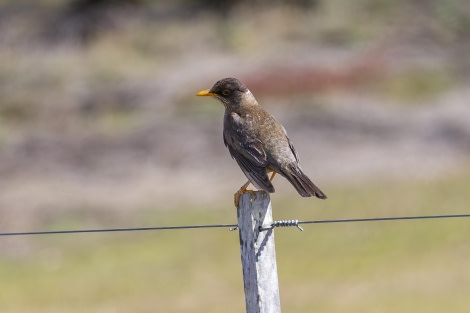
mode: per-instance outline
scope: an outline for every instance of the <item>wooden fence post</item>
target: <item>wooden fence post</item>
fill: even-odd
[[[281,313],[280,304],[278,280],[273,229],[265,230],[260,230],[260,226],[269,226],[273,222],[272,217],[272,210],[269,194],[263,191],[257,191],[253,194],[245,193],[241,196],[237,210],[240,244],[246,306],[246,313]]]

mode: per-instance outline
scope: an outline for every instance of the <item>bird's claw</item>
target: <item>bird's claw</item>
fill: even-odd
[[[240,199],[241,196],[245,193],[249,193],[253,196],[253,200],[256,200],[256,195],[255,191],[246,189],[246,187],[241,187],[234,195],[234,203],[237,208],[239,207]]]

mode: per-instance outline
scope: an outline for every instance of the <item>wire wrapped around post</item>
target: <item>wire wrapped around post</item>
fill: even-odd
[[[268,226],[260,226],[260,231],[264,231],[272,229],[276,227],[291,227],[295,226],[296,227],[301,231],[303,231],[303,229],[299,224],[299,220],[281,220],[279,221],[275,221],[271,224]]]

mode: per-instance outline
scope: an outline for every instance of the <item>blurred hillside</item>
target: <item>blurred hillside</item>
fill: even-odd
[[[176,208],[190,203],[201,207],[221,203],[230,208],[232,193],[246,180],[223,146],[221,136],[223,107],[214,100],[195,98],[196,91],[210,87],[220,78],[234,76],[243,80],[262,104],[283,122],[296,146],[304,169],[320,187],[353,184],[359,181],[428,179],[469,166],[470,138],[469,82],[470,78],[470,9],[465,0],[403,1],[345,0],[284,2],[258,1],[254,5],[247,1],[85,1],[40,0],[33,1],[0,1],[0,212],[0,227],[5,231],[34,229],[52,222],[63,214],[76,214],[94,225],[114,221],[128,220],[141,210]],[[296,193],[283,179],[278,179],[276,196]]]
[[[0,232],[118,227],[235,223],[232,195],[246,179],[221,142],[223,106],[215,100],[194,97],[222,77],[233,76],[243,80],[259,101],[284,124],[300,155],[302,168],[329,197],[327,201],[301,198],[283,178],[275,178],[276,193],[272,196],[275,219],[334,219],[365,217],[468,213],[470,177],[470,7],[466,0],[297,0],[293,1],[135,0],[0,0]],[[237,233],[223,229],[46,236],[0,237],[0,309],[1,313],[124,312],[242,312],[244,307]],[[302,234],[294,229],[275,230],[282,306],[284,312],[404,312],[467,312],[470,287],[468,218],[392,222],[319,224],[307,226]]]

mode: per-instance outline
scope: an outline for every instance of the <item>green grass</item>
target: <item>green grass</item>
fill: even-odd
[[[152,232],[43,236],[34,238],[36,250],[26,258],[13,260],[5,257],[0,260],[0,307],[2,313],[39,312],[244,312],[243,287],[237,233],[222,229],[202,229]],[[282,307],[285,312],[467,312],[470,289],[470,270],[467,263],[470,258],[470,219],[443,219],[408,221],[305,225],[304,233],[292,228],[276,230],[277,255]],[[470,172],[466,172],[430,181],[389,182],[328,189],[329,201],[315,201],[298,197],[282,198],[278,195],[272,196],[275,219],[312,219],[459,213],[468,212]],[[231,223],[235,221],[235,211],[226,206],[218,208],[195,208],[173,212],[142,212],[142,225],[177,225],[199,223]]]

